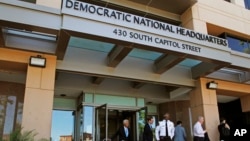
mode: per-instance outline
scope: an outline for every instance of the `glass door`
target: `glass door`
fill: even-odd
[[[75,111],[69,110],[71,111],[57,110],[53,110],[52,119],[51,136],[51,141],[56,141],[69,140],[73,141],[74,139],[74,129],[75,115]]]
[[[144,107],[136,111],[136,117],[137,135],[136,140],[138,141],[142,141],[143,139],[143,135],[144,127],[147,121],[146,119],[147,117],[147,107]]]
[[[95,116],[96,114],[95,119],[96,117],[95,122],[95,140],[98,141],[108,141],[108,123],[107,125],[108,119],[108,111],[107,104],[105,104],[95,108]]]
[[[77,109],[75,113],[75,120],[74,131],[75,129],[74,133],[74,137],[75,141],[83,141],[83,134],[80,133],[84,132],[81,130],[83,130],[82,127],[83,126],[82,123],[83,125],[82,119],[83,119],[82,115],[83,111],[82,105],[81,107],[77,107]]]
[[[83,131],[82,132],[83,128],[82,130],[83,125],[82,127],[83,121],[82,123],[83,116],[82,118],[83,114],[83,109],[82,105],[83,97],[83,93],[82,93],[77,97],[76,101],[77,107],[76,106],[75,120],[75,124],[74,128],[75,130],[74,134],[75,132],[74,136],[75,141],[83,141],[83,135],[82,133]]]

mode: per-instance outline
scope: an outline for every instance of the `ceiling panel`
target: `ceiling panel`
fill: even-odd
[[[188,59],[183,60],[180,64],[179,62],[179,65],[182,66],[190,68],[199,64],[200,62],[201,64],[201,61],[187,58]]]
[[[163,53],[156,52],[144,50],[140,49],[134,48],[129,54],[128,56],[138,58],[149,60],[153,60],[153,61],[155,60],[163,54]]]
[[[0,71],[7,72],[13,72],[18,73],[16,72],[21,73],[26,73],[27,69],[27,65],[28,65],[27,63],[23,63],[13,62],[0,60]]]
[[[17,72],[9,71],[0,70],[0,81],[9,82],[19,83],[24,84],[26,83],[26,73],[21,73]]]
[[[240,98],[236,97],[230,96],[221,95],[217,95],[217,99],[218,103],[227,103],[233,101]]]
[[[104,42],[93,40],[86,39],[82,38],[75,37],[71,37],[68,45],[70,47],[75,47],[85,49],[93,50],[102,52],[106,52],[107,53],[111,51],[114,46],[114,44]]]

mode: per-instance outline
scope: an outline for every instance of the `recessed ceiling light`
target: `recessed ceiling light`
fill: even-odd
[[[60,94],[61,97],[65,97],[67,95],[65,94]]]

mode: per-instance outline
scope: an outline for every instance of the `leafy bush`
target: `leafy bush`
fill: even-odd
[[[34,132],[34,130],[28,131],[22,131],[21,129],[17,129],[19,130],[16,130],[10,133],[9,137],[10,138],[6,140],[4,139],[0,139],[0,141],[35,141],[35,136],[39,133]],[[37,140],[39,141],[49,141],[48,139],[42,138],[42,139]]]

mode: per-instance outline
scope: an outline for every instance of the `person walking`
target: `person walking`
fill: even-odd
[[[172,141],[172,140],[174,136],[174,132],[175,128],[174,127],[174,123],[168,119],[170,119],[170,114],[168,113],[167,112],[164,116],[164,120],[160,121],[158,126],[155,131],[156,140],[159,141]]]
[[[204,141],[205,133],[208,131],[204,130],[203,130],[202,124],[204,123],[204,117],[200,116],[198,117],[198,121],[195,123],[193,131],[194,133],[194,141]]]
[[[186,137],[187,138],[185,130],[183,126],[182,125],[182,121],[177,121],[177,124],[175,128],[174,137],[174,141],[186,141]]]
[[[114,140],[118,135],[119,137],[119,141],[132,141],[131,131],[129,127],[129,120],[125,119],[123,121],[123,126],[122,126],[118,129],[116,133],[111,139]]]
[[[154,120],[152,116],[148,116],[150,117],[147,117],[147,122],[145,126],[144,127],[143,137],[143,141],[153,141],[153,138],[152,125],[154,121]]]

